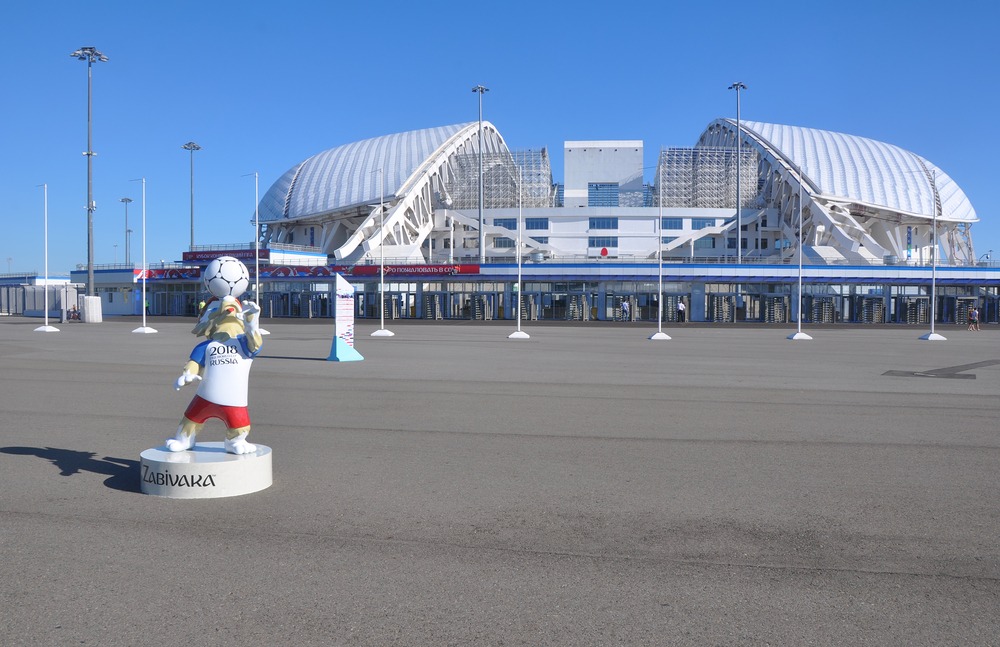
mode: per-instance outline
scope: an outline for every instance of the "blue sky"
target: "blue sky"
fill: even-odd
[[[192,139],[204,148],[195,153],[195,243],[212,244],[253,240],[254,172],[258,172],[260,196],[289,168],[319,151],[373,136],[477,120],[476,83],[488,86],[483,112],[514,149],[549,147],[557,182],[561,180],[564,140],[643,139],[649,167],[662,146],[692,146],[713,118],[736,116],[735,95],[726,88],[737,79],[749,87],[742,95],[743,119],[825,129],[882,140],[922,155],[946,171],[966,192],[982,221],[971,228],[978,256],[1000,247],[996,113],[1000,46],[994,32],[1000,13],[993,2],[799,2],[785,0],[687,3],[533,2],[475,3],[450,1],[355,3],[308,1],[45,2],[32,3],[5,3],[0,13],[9,55],[0,70],[2,141],[0,184],[4,198],[0,272],[43,271],[43,183],[48,185],[50,274],[64,273],[86,260],[86,64],[68,55],[82,46],[95,46],[111,59],[93,66],[95,263],[124,261],[124,197],[130,197],[133,261],[140,261],[141,178],[145,176],[148,261],[177,260],[188,245],[190,226],[190,156],[181,146]]]

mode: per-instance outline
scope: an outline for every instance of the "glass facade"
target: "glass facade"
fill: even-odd
[[[588,207],[618,207],[620,198],[619,193],[620,189],[618,183],[588,183]]]

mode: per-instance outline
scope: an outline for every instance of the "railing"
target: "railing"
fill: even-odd
[[[248,243],[228,243],[205,245],[194,245],[190,251],[215,251],[238,250],[247,250],[256,249],[253,242]],[[270,243],[266,248],[272,250],[291,251],[300,251],[309,252],[320,254],[324,253],[321,248],[315,246],[280,243]],[[262,245],[261,250],[265,249]]]

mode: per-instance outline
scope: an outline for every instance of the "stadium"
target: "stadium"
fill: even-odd
[[[197,270],[215,256],[229,253],[260,267],[261,289],[257,297],[268,316],[331,317],[333,273],[343,274],[357,289],[357,316],[401,318],[444,319],[514,319],[519,308],[523,319],[676,321],[682,302],[691,321],[798,321],[798,279],[802,277],[802,322],[929,323],[931,315],[930,284],[937,285],[935,321],[963,321],[967,310],[978,304],[987,321],[998,321],[998,275],[992,267],[977,261],[970,228],[979,218],[964,192],[945,171],[917,154],[891,144],[831,131],[726,118],[711,121],[691,148],[661,148],[654,168],[645,168],[643,141],[565,141],[563,183],[554,181],[548,149],[511,150],[495,125],[487,121],[436,127],[366,139],[321,151],[287,170],[264,194],[253,217],[259,224],[259,241],[187,250],[181,264],[148,269],[152,314],[192,314],[204,291]],[[135,286],[138,274],[128,269],[96,279],[98,292],[122,293]],[[105,312],[139,312],[136,296],[104,300]]]

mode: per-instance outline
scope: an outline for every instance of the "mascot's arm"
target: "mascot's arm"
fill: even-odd
[[[260,308],[255,302],[248,300],[242,303],[243,309],[243,315],[245,326],[245,333],[247,337],[247,345],[251,353],[255,353],[262,345],[262,337],[259,331],[259,320]]]
[[[200,380],[203,378],[199,374],[200,365],[192,359],[184,367],[181,376],[176,379],[175,386],[175,390],[179,390],[184,386],[196,380]]]

